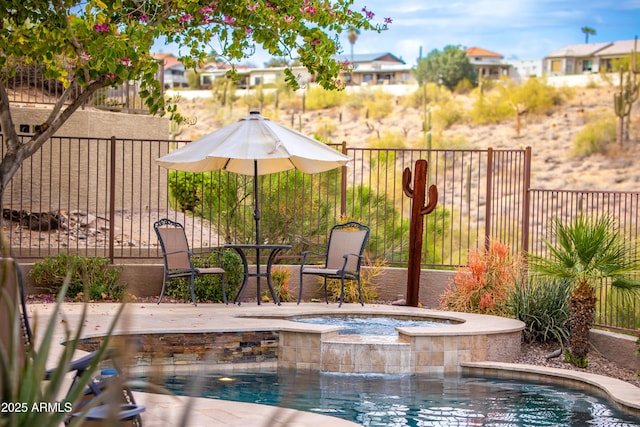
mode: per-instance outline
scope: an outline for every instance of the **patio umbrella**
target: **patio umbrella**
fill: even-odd
[[[251,112],[249,116],[243,118],[235,123],[215,131],[183,147],[157,159],[158,164],[166,168],[190,172],[202,172],[218,170],[224,170],[235,173],[254,176],[254,216],[256,228],[256,244],[260,244],[259,221],[261,216],[258,197],[258,176],[295,169],[305,173],[318,173],[347,165],[351,158],[320,142],[289,128],[277,124],[264,117],[257,112]]]

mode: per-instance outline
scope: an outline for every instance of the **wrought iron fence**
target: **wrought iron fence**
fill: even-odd
[[[56,103],[61,97],[65,89],[62,83],[56,80],[45,79],[36,66],[28,66],[18,70],[16,74],[5,84],[10,103],[37,105],[51,105]],[[83,107],[91,107],[101,109],[131,113],[148,113],[148,109],[140,95],[140,88],[137,81],[126,81],[122,86],[103,88],[92,95]],[[162,81],[164,65],[159,62],[158,80]]]
[[[323,250],[330,227],[342,220],[357,219],[371,226],[369,257],[384,259],[389,266],[406,266],[408,254],[408,235],[411,200],[402,193],[402,173],[420,158],[429,161],[428,184],[436,184],[439,193],[437,209],[425,218],[422,267],[451,268],[466,264],[468,253],[494,240],[508,244],[514,251],[542,253],[553,218],[569,219],[579,211],[591,213],[606,212],[614,215],[631,242],[638,239],[638,193],[538,190],[529,189],[531,150],[444,150],[351,148],[344,144],[334,146],[353,158],[350,166],[319,174],[307,175],[294,171],[262,176],[259,182],[262,215],[261,226],[263,243],[289,243],[294,247],[280,262],[295,263],[301,250]],[[194,175],[168,171],[158,166],[154,160],[188,142],[184,141],[81,138],[54,137],[37,153],[25,161],[2,198],[3,230],[15,256],[24,259],[36,259],[64,252],[88,256],[104,256],[118,262],[139,262],[158,259],[161,254],[153,229],[155,220],[167,217],[184,224],[195,252],[229,243],[253,242],[253,177],[222,172],[212,172]],[[638,300],[624,301],[617,296],[602,294],[600,300],[597,323],[625,330],[638,329]]]
[[[530,229],[529,229],[531,244],[529,252],[543,257],[547,253],[545,240],[553,244],[555,240],[552,230],[553,221],[557,218],[564,222],[571,221],[577,214],[584,214],[590,217],[606,215],[614,219],[619,231],[630,244],[629,257],[638,259],[638,248],[635,243],[640,242],[640,192],[592,191],[553,190],[531,189]],[[596,324],[620,331],[637,331],[640,327],[640,302],[637,297],[631,298],[607,286],[600,286],[597,291],[598,303],[596,315]]]
[[[64,251],[93,256],[101,255],[116,259],[154,258],[160,255],[152,228],[153,222],[164,216],[185,223],[195,248],[205,248],[226,243],[248,241],[253,238],[253,180],[243,175],[215,172],[194,175],[168,171],[156,165],[155,159],[187,142],[56,137],[25,162],[4,195],[3,214],[5,220],[13,220],[13,227],[5,227],[17,257],[38,258]],[[402,194],[402,173],[419,159],[430,161],[428,181],[439,188],[438,208],[425,219],[426,237],[422,261],[425,266],[452,267],[465,264],[467,253],[491,239],[500,239],[520,251],[525,242],[523,201],[526,197],[529,154],[524,150],[425,150],[349,148],[344,144],[335,147],[353,158],[351,166],[313,175],[292,171],[260,177],[263,240],[267,242],[286,242],[293,245],[292,258],[303,249],[317,249],[323,246],[332,225],[343,219],[361,220],[372,227],[370,256],[385,259],[389,265],[404,265],[407,260],[410,199]]]

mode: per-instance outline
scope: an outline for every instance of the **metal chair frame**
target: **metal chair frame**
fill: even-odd
[[[194,268],[191,258],[193,254],[190,249],[183,225],[167,218],[162,218],[154,223],[154,229],[160,243],[162,251],[164,264],[164,272],[162,289],[157,303],[160,304],[166,290],[167,280],[173,278],[188,277],[190,281],[189,285],[191,296],[194,306],[197,305],[194,288],[196,275],[217,274],[221,275],[223,300],[225,304],[228,304],[226,293],[225,280],[225,271],[223,265],[223,260],[222,253],[218,251],[212,251],[218,254],[218,257],[221,267],[199,268]]]
[[[354,221],[336,225],[331,229],[326,253],[320,255],[326,257],[324,266],[306,265],[307,256],[314,252],[308,251],[302,252],[302,261],[300,269],[300,281],[298,305],[301,301],[303,288],[303,275],[314,275],[323,277],[325,298],[328,304],[327,279],[341,279],[341,289],[339,307],[343,304],[345,287],[345,280],[357,280],[360,303],[364,306],[364,302],[361,285],[361,277],[360,273],[364,251],[367,243],[370,231],[369,227],[361,223]]]

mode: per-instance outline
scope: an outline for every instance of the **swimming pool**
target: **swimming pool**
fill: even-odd
[[[432,320],[382,316],[362,316],[348,315],[344,316],[328,315],[322,316],[300,317],[292,317],[287,320],[296,322],[334,326],[340,327],[339,335],[371,335],[388,336],[397,335],[396,327],[419,327],[442,326],[452,323],[446,319],[440,320]]]
[[[194,377],[179,375],[168,377],[164,385],[176,394],[263,404],[314,412],[342,418],[367,426],[488,426],[507,425],[513,427],[544,426],[640,426],[640,420],[617,410],[605,400],[579,391],[554,385],[499,379],[492,379],[464,376],[448,376],[441,378],[418,375],[377,375],[320,373],[316,371],[280,370],[275,371],[214,374],[201,374]]]

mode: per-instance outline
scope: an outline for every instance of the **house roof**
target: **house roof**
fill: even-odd
[[[546,57],[585,57],[592,56],[604,49],[612,45],[614,43],[606,42],[600,43],[593,43],[583,44],[569,45],[562,48],[553,52]]]
[[[625,56],[630,54],[634,50],[635,40],[623,40],[621,41],[616,41],[611,44],[598,52],[598,56]],[[640,48],[640,43],[638,43],[637,47]]]
[[[466,52],[467,56],[478,57],[493,57],[503,59],[504,57],[503,55],[478,47],[471,47],[466,49]]]
[[[165,70],[173,67],[179,65],[183,66],[182,65],[180,61],[174,55],[166,53],[161,53],[157,54],[154,54],[153,57],[155,59],[163,62],[164,68]]]
[[[385,52],[383,53],[378,53],[356,54],[353,55],[353,62],[356,64],[360,63],[375,62],[389,62],[401,64],[405,64],[405,61],[389,52]],[[336,55],[336,59],[341,60],[345,60],[351,62],[352,58],[350,54],[340,54]]]

